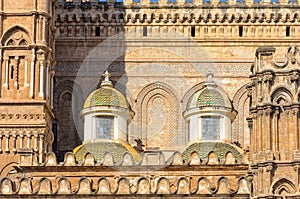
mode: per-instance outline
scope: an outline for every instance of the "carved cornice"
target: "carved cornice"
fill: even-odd
[[[23,114],[7,113],[4,113],[0,114],[0,124],[3,121],[10,121],[8,120],[15,121],[26,121],[39,120],[43,120],[45,119],[45,115],[44,113],[40,114]]]
[[[274,11],[273,8],[265,7],[258,9],[254,7],[250,7],[246,9],[242,9],[231,7],[227,9],[220,8],[208,9],[205,8],[191,9],[179,7],[174,13],[174,9],[166,10],[159,8],[153,9],[141,8],[136,11],[130,7],[128,10],[122,10],[118,9],[105,11],[100,11],[96,9],[89,9],[84,11],[80,9],[69,10],[61,9],[57,10],[56,22],[61,23],[85,23],[89,22],[93,23],[97,22],[99,23],[142,24],[144,25],[156,23],[161,23],[165,24],[169,23],[176,24],[191,24],[195,25],[204,23],[217,24],[246,24],[263,23],[267,24],[282,23],[282,24],[289,23],[295,23],[300,22],[300,12],[296,10],[279,8],[280,9]]]
[[[151,194],[168,195],[186,194],[201,195],[223,195],[237,196],[241,195],[246,196],[250,194],[251,188],[251,176],[247,176],[248,170],[248,165],[206,165],[201,166],[197,165],[193,165],[185,166],[176,158],[167,165],[161,166],[141,165],[137,166],[132,163],[132,159],[128,153],[123,155],[123,160],[120,165],[114,164],[113,161],[103,161],[102,164],[96,163],[94,157],[89,153],[85,154],[84,162],[77,164],[73,153],[67,153],[63,163],[59,164],[54,153],[48,153],[44,164],[35,166],[23,164],[25,165],[15,167],[16,171],[24,176],[21,180],[15,181],[9,178],[4,178],[0,180],[0,190],[1,194],[50,194],[54,195],[61,194],[69,195],[78,194],[84,194],[95,195],[104,194],[113,195],[117,194],[130,195],[147,195]],[[60,176],[56,178],[52,178],[53,172],[57,172],[64,173],[65,176]],[[79,171],[85,177],[80,179],[77,176]],[[92,189],[91,182],[96,182],[96,189]],[[215,176],[216,172],[221,173],[218,177],[212,178],[209,176]],[[77,187],[71,187],[71,183],[76,181]],[[52,184],[57,184],[56,188],[51,189]],[[93,177],[89,174],[93,170]],[[12,186],[14,182],[18,186]],[[107,165],[107,163],[113,163],[112,165]],[[43,178],[40,177],[42,172]],[[151,170],[151,175],[148,174]],[[28,155],[24,153],[23,156]],[[25,177],[30,176],[30,178]]]

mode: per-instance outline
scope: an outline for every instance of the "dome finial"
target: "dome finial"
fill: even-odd
[[[111,87],[113,87],[112,83],[109,78],[111,77],[111,75],[108,71],[104,71],[106,72],[102,75],[104,78],[104,79],[101,84],[100,87],[106,86]]]
[[[212,80],[214,75],[213,74],[210,70],[206,76],[207,76],[207,82],[213,82],[213,80]]]

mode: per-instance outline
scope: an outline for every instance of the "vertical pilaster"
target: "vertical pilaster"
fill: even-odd
[[[299,107],[295,107],[294,109],[293,107],[293,116],[294,132],[294,150],[299,150],[299,144],[300,140],[299,142],[300,139],[299,132],[300,134],[299,130],[298,125],[299,127],[299,118],[298,120],[299,116]]]
[[[272,111],[271,107],[268,107],[265,111],[264,109],[265,115],[265,124],[264,122],[265,128],[264,127],[265,136],[266,141],[265,139],[265,141],[266,151],[270,151],[271,149],[271,115]]]
[[[40,61],[39,63],[40,67],[40,71],[39,82],[39,95],[43,100],[44,98],[44,61]]]
[[[7,57],[4,59],[5,63],[5,80],[3,86],[7,88],[5,89],[9,89],[8,83],[9,77],[9,58]]]
[[[275,159],[279,160],[278,152],[279,154],[279,143],[278,126],[278,122],[279,110],[277,109],[276,108],[273,116],[273,130],[272,128],[273,132],[272,133],[273,141],[272,143],[273,147],[272,147],[275,154]]]
[[[0,120],[0,132],[4,132],[2,140],[4,154],[0,153],[0,167],[3,168],[20,157],[20,154],[38,152],[40,139],[35,134],[35,132],[43,132],[45,139],[41,141],[48,140],[52,137],[52,120],[53,114],[51,109],[49,100],[44,100],[47,94],[47,99],[51,98],[49,90],[49,68],[54,70],[53,61],[53,53],[54,49],[53,42],[48,42],[50,37],[54,37],[50,27],[53,19],[50,12],[52,2],[48,0],[28,0],[17,3],[14,1],[0,0],[0,37],[2,40],[0,46],[0,80],[1,84],[0,103],[0,112],[2,116]],[[44,156],[45,150],[40,150],[41,162]],[[7,6],[3,8],[3,1]],[[3,29],[5,29],[5,35],[3,35]],[[18,149],[26,149],[25,152]],[[52,144],[49,140],[47,144]],[[9,7],[10,4],[15,7]]]
[[[33,99],[34,97],[35,80],[35,62],[36,58],[35,53],[35,49],[32,49],[31,56],[31,61],[30,76],[30,98]]]
[[[288,56],[290,59],[284,66],[274,62],[275,49],[271,47],[262,47],[257,49],[256,58],[251,76],[251,88],[252,92],[250,97],[252,102],[250,109],[252,113],[257,111],[257,126],[253,125],[252,129],[253,139],[256,143],[259,147],[257,158],[251,166],[251,170],[257,175],[253,183],[258,185],[256,187],[258,191],[254,193],[254,198],[263,198],[274,197],[274,193],[278,194],[281,190],[273,190],[278,188],[276,184],[279,176],[284,176],[289,175],[296,188],[299,183],[299,170],[295,167],[300,159],[300,154],[298,150],[299,146],[299,107],[298,103],[299,77],[299,72],[295,53],[299,53],[299,49],[293,46],[288,49]],[[252,155],[256,155],[255,147],[251,147],[252,151]],[[261,84],[261,77],[263,79]]]
[[[38,152],[39,156],[39,163],[42,163],[43,161],[44,147],[44,135],[43,134],[39,134],[39,148]]]

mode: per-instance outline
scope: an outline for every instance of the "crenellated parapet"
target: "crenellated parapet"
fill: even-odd
[[[215,0],[192,0],[194,1],[186,0],[174,0],[170,1],[166,0],[87,0],[89,1],[83,0],[58,0],[57,5],[66,9],[70,9],[79,8],[83,10],[94,8],[101,8],[103,4],[108,7],[129,7],[133,8],[144,7],[148,8],[167,7],[177,8],[181,6],[187,8],[195,8],[201,6],[204,8],[228,8],[230,7],[245,8],[243,9],[253,7],[258,8],[269,7],[273,8],[290,7],[297,6],[299,2],[292,0],[254,0],[256,1],[250,0],[235,0],[231,1]]]
[[[188,37],[203,38],[237,38],[241,39],[254,37],[259,40],[260,37],[273,39],[292,38],[299,36],[299,12],[296,5],[292,3],[287,4],[270,2],[253,3],[237,2],[230,1],[230,3],[213,1],[204,3],[200,2],[191,3],[169,2],[127,2],[120,3],[106,2],[72,2],[59,2],[56,11],[56,22],[59,37],[109,37],[124,31],[128,37],[169,37],[174,31]],[[86,4],[91,5],[88,7],[81,7]]]

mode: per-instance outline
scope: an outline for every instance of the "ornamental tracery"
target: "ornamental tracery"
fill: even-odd
[[[17,26],[15,26],[7,31],[4,35],[2,39],[2,45],[5,46],[26,46],[30,44],[31,42],[29,35],[26,30],[21,27]]]
[[[136,113],[136,119],[134,124],[137,128],[132,128],[133,135],[141,138],[143,142],[147,146],[166,147],[175,144],[177,140],[179,125],[179,115],[178,111],[180,106],[176,94],[171,90],[169,86],[165,84],[160,82],[156,82],[147,86],[138,94],[136,103],[135,103],[133,108]],[[157,123],[162,124],[157,126]],[[158,146],[157,143],[162,143]]]
[[[250,116],[249,113],[249,98],[247,88],[248,84],[247,84],[243,86],[236,92],[236,93],[233,98],[233,105],[235,109],[236,109],[238,113],[232,125],[232,141],[236,144],[242,147],[246,147],[250,145],[250,130],[246,119]]]

